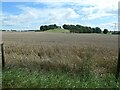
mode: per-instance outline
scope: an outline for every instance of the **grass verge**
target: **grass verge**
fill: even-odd
[[[99,76],[94,74],[88,75],[90,76],[84,75],[86,76],[74,74],[74,76],[72,73],[72,75],[66,72],[58,71],[51,71],[47,72],[43,71],[31,71],[28,69],[23,69],[21,68],[17,69],[13,68],[15,69],[5,69],[3,73],[3,88],[120,88],[120,80],[119,78],[117,82],[114,75],[109,73],[105,75]]]

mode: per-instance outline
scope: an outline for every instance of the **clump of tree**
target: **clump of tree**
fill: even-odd
[[[120,31],[112,31],[112,34],[120,34]]]
[[[63,27],[65,29],[67,29],[71,31],[69,32],[78,33],[101,33],[103,31],[98,27],[92,28],[87,26],[77,25],[68,25],[64,24]]]
[[[108,29],[104,29],[103,33],[106,34],[108,33]]]
[[[4,32],[8,30],[2,30],[2,31],[4,31]],[[1,29],[0,29],[1,30]]]
[[[54,25],[48,25],[40,26],[40,30],[43,31],[50,30],[51,29],[55,29],[60,28],[62,27],[55,25],[57,24],[52,24]]]

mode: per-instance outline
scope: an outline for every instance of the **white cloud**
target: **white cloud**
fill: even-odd
[[[40,2],[45,3],[43,2],[47,3],[45,2],[50,3],[60,2],[67,3],[71,2],[74,3],[84,5],[89,6],[87,5],[92,6],[98,6],[102,8],[110,7],[114,8],[112,7],[117,7],[118,5],[119,0],[1,0],[1,2]]]
[[[50,3],[56,2],[60,2],[69,3],[70,2],[83,5],[90,6],[98,6],[102,8],[110,7],[108,8],[113,7],[111,8],[115,7],[115,9],[118,5],[119,0],[35,0],[33,1],[40,2],[50,2],[48,3],[52,2]]]
[[[84,19],[91,19],[89,20],[94,19],[98,19],[102,17],[106,17],[115,16],[117,17],[118,5],[118,0],[86,0],[86,2],[83,1],[81,5],[85,6],[87,7],[83,7],[81,10],[81,13],[82,11],[85,17]]]
[[[50,9],[52,8],[43,9],[39,9],[31,7],[22,7],[24,6],[20,7],[19,5],[19,9],[23,10],[21,11],[23,12],[18,15],[13,15],[9,13],[4,14],[3,17],[3,25],[6,26],[4,25],[9,26],[14,26],[19,28],[20,27],[24,27],[22,28],[28,27],[26,28],[31,28],[31,27],[35,29],[39,29],[38,26],[38,25],[45,24],[56,23],[61,24],[72,19],[75,19],[79,17],[79,13],[78,15],[73,9],[69,8],[58,8]]]
[[[48,3],[49,6],[58,7],[62,7],[62,3],[64,5],[66,3],[73,4],[73,7],[71,8],[75,8],[75,9],[79,11],[77,12],[81,11],[80,14],[83,14],[85,17],[85,19],[95,19],[103,17],[108,17],[113,15],[114,17],[116,13],[116,17],[117,17],[118,5],[119,0],[35,0],[37,1],[41,3],[41,2]],[[81,10],[80,10],[79,6],[83,6]]]
[[[44,3],[49,7],[44,9],[30,7],[24,6],[18,6],[17,9],[18,7],[21,11],[22,12],[18,15],[13,15],[10,13],[8,13],[4,14],[3,20],[3,24],[6,25],[12,25],[18,27],[28,28],[39,29],[38,26],[41,24],[50,24],[54,23],[58,24],[69,23],[83,23],[81,22],[77,22],[78,20],[78,19],[83,21],[84,24],[84,20],[88,20],[88,25],[90,24],[89,20],[96,20],[102,18],[109,17],[114,18],[112,17],[117,17],[118,1],[120,0],[33,0],[23,0],[19,1],[11,0],[13,1],[7,0],[3,1],[6,2],[4,1],[17,2],[36,2],[36,4],[43,3]],[[72,5],[72,7],[66,7],[64,6],[68,4],[68,5]],[[114,22],[117,22],[116,18]],[[105,26],[104,24],[103,26]],[[109,23],[109,20],[108,21]],[[92,27],[92,24],[91,25]],[[25,26],[27,27],[24,27]]]
[[[89,8],[84,7],[86,8],[81,9],[81,13],[82,11],[84,13],[84,17],[81,19],[85,20],[83,19],[90,20],[95,19],[99,19],[103,17],[111,17],[109,16],[115,17],[116,16],[117,18],[117,14],[111,12],[107,12],[107,10],[103,10],[98,8],[92,7],[87,7]]]

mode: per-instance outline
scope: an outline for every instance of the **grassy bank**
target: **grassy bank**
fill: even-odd
[[[117,82],[113,74],[108,73],[108,74],[101,76],[97,76],[99,75],[91,74],[90,76],[84,75],[86,76],[79,75],[75,75],[77,74],[72,75],[68,73],[60,71],[51,71],[47,72],[43,71],[30,71],[27,69],[6,69],[3,74],[3,88],[120,88],[120,78]]]
[[[52,30],[48,30],[44,32],[50,32],[63,33],[69,33],[70,31],[66,29],[50,29]]]

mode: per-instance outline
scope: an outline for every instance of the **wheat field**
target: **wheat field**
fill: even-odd
[[[66,33],[62,33],[42,32],[3,32],[2,35],[5,48],[5,63],[6,61],[5,67],[3,70],[2,80],[3,80],[2,84],[3,88],[59,88],[57,87],[64,88],[115,88],[119,88],[120,86],[120,79],[116,80],[115,76],[117,64],[118,56],[118,36],[116,35],[93,34],[84,34]]]
[[[6,65],[7,68],[17,68],[15,67],[28,68],[34,70],[61,70],[73,73],[82,73],[87,72],[85,71],[92,72],[97,74],[114,73],[115,73],[116,68],[116,64],[118,57],[118,37],[117,35],[113,35],[93,34],[82,34],[58,33],[38,32],[3,32],[3,41],[5,45],[5,49]]]

